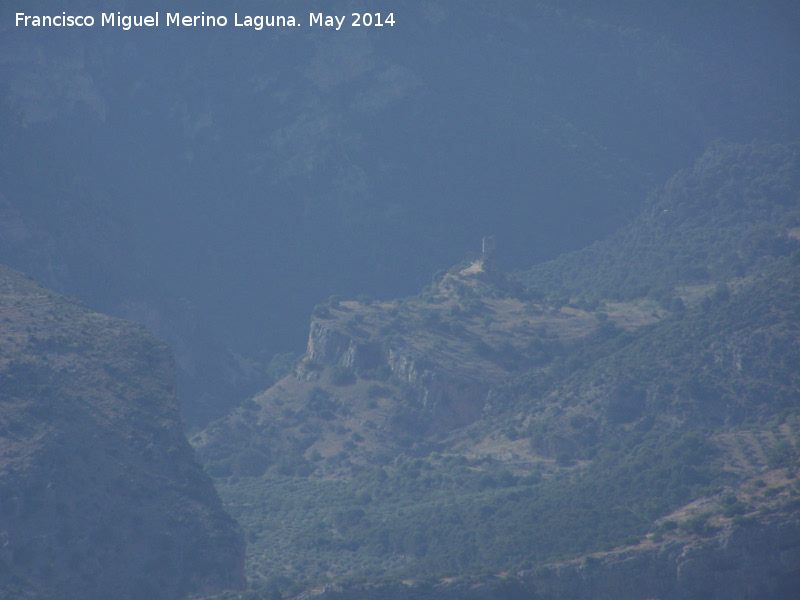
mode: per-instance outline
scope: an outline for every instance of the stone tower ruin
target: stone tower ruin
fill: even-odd
[[[485,259],[489,259],[493,258],[495,251],[495,236],[484,236],[482,239],[482,253],[481,258]]]

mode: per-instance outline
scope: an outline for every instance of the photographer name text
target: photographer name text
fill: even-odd
[[[355,13],[340,15],[330,15],[319,12],[309,13],[307,19],[299,18],[292,15],[246,15],[235,12],[232,16],[201,13],[192,15],[175,12],[157,13],[146,15],[130,15],[119,12],[100,13],[100,15],[77,15],[64,12],[59,14],[37,15],[18,12],[15,15],[15,27],[64,28],[74,27],[90,28],[98,26],[116,28],[126,31],[137,29],[166,27],[171,28],[215,28],[232,26],[246,28],[259,31],[275,27],[300,27],[304,23],[313,28],[328,28],[338,31],[345,27],[394,27],[395,21],[393,13]]]

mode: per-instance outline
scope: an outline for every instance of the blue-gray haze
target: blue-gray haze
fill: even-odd
[[[0,261],[24,270],[43,283],[78,296],[97,309],[141,321],[171,343],[179,362],[182,400],[188,422],[200,426],[269,381],[266,366],[275,352],[302,352],[311,307],[334,294],[388,298],[416,293],[438,269],[449,267],[479,247],[481,235],[495,234],[501,265],[510,270],[551,258],[609,233],[632,213],[650,188],[691,163],[712,141],[795,140],[800,129],[800,14],[792,2],[487,2],[483,1],[141,2],[2,2],[0,22]],[[34,14],[167,14],[225,14],[231,22],[225,28],[39,28],[15,26],[15,12]],[[360,12],[394,13],[394,27],[309,28],[309,12],[342,15]],[[233,27],[233,14],[296,15],[301,27],[250,29]]]

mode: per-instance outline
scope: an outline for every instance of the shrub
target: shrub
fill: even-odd
[[[684,302],[681,297],[676,297],[672,299],[669,308],[670,312],[680,313],[684,312],[686,307]]]
[[[331,373],[331,382],[337,386],[346,386],[354,384],[356,380],[355,372],[350,368],[338,365],[332,368]]]
[[[767,458],[767,463],[769,467],[773,469],[791,466],[794,461],[795,455],[793,446],[788,441],[784,440],[774,446],[769,452]]]
[[[276,381],[288,374],[294,369],[298,361],[297,356],[292,352],[288,352],[284,353],[278,353],[273,356],[267,368],[267,372],[272,379]]]
[[[326,391],[319,387],[315,387],[309,391],[306,404],[306,408],[313,413],[320,413],[323,411],[334,411],[338,406],[337,401]]]
[[[270,463],[269,457],[263,452],[253,447],[246,449],[237,455],[234,461],[233,468],[233,473],[238,476],[243,477],[261,477],[265,472]]]
[[[481,357],[486,358],[493,354],[493,350],[487,343],[482,340],[475,340],[471,345],[472,350]]]
[[[690,533],[704,537],[709,537],[713,535],[717,532],[718,528],[712,525],[708,522],[709,514],[706,513],[697,515],[682,523],[681,524],[681,528]]]
[[[379,398],[386,398],[391,396],[391,391],[388,387],[382,386],[376,383],[373,383],[368,386],[366,393],[368,398],[372,399]]]
[[[619,424],[632,422],[639,417],[644,408],[646,397],[645,391],[640,387],[629,381],[622,381],[609,393],[607,408],[607,415],[612,422]]]
[[[319,318],[329,318],[330,314],[328,307],[322,304],[318,304],[313,307],[312,314],[313,316]]]

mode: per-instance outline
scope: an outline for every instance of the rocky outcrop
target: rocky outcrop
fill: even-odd
[[[310,329],[307,351],[308,359],[322,365],[336,365],[356,369],[373,369],[384,363],[385,359],[380,344],[366,339],[359,339],[367,336],[361,336],[348,334],[316,321],[312,321]]]
[[[372,339],[366,330],[346,331],[316,320],[311,322],[306,359],[321,366],[339,366],[359,371],[383,369],[396,384],[403,386],[413,395],[413,400],[425,414],[430,426],[435,429],[448,429],[468,425],[481,417],[491,390],[491,382],[464,371],[443,368],[438,362],[435,352],[424,357],[407,344],[400,343],[384,345]],[[301,366],[300,373],[305,372]]]
[[[17,272],[0,266],[0,598],[108,599],[176,599],[243,586],[244,542],[237,525],[223,510],[209,478],[196,462],[181,425],[175,390],[174,364],[169,349],[138,326],[93,312],[78,302],[47,291]]]

